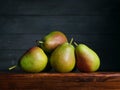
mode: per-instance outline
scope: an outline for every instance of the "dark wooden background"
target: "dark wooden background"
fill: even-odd
[[[1,0],[0,3],[0,71],[5,71],[7,70],[9,66],[16,64],[21,55],[28,49],[33,46],[35,45],[35,41],[40,39],[45,35],[50,32],[54,30],[59,30],[65,33],[69,39],[73,37],[76,42],[80,43],[84,43],[90,47],[97,52],[101,59],[101,66],[99,70],[100,71],[120,71],[120,31],[119,33],[120,27],[120,0]]]

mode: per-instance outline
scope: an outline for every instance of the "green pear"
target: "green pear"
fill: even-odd
[[[72,71],[74,69],[76,61],[75,60],[75,55],[74,50],[75,50],[73,46],[74,45],[70,45],[72,44],[67,42],[65,43],[64,43],[57,47],[52,53],[50,59],[50,63],[54,70],[58,72],[65,73]]]
[[[100,66],[100,60],[99,56],[94,52],[96,51],[94,51],[90,48],[84,44],[81,44],[77,45],[77,46],[75,50],[76,57],[76,61],[77,67],[80,71],[87,72],[93,72],[97,71]]]
[[[44,37],[42,41],[37,41],[39,47],[40,46],[45,52],[49,53],[53,51],[56,47],[64,43],[65,42],[67,42],[67,38],[64,33],[63,33],[59,31],[53,31],[51,32]]]
[[[33,47],[30,49],[20,58],[19,63],[20,66],[24,71],[29,72],[34,72],[35,73],[43,71],[47,64],[48,60],[47,56],[46,55],[42,49],[36,46],[34,47]]]

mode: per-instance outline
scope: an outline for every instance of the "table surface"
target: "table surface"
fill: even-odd
[[[65,89],[73,90],[77,90],[81,89],[86,90],[107,90],[105,89],[112,90],[120,90],[120,72],[102,72],[86,73],[82,73],[78,72],[80,73],[33,73],[35,74],[31,73],[0,73],[0,88],[3,89],[20,89],[24,90],[28,89],[30,90],[34,89],[37,90],[41,89],[45,90],[49,89],[54,90],[67,90]]]

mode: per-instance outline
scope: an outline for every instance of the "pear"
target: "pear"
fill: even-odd
[[[63,33],[59,31],[53,31],[51,32],[44,37],[42,41],[37,40],[39,41],[37,41],[38,46],[40,46],[45,52],[50,53],[58,46],[64,43],[65,42],[67,42],[67,38],[64,33]]]
[[[47,64],[48,60],[47,56],[46,55],[42,49],[36,46],[35,46],[31,48],[20,58],[19,63],[19,67],[20,65],[21,69],[27,72],[31,72],[35,73],[40,72],[44,70]]]
[[[72,71],[74,69],[76,61],[75,60],[75,52],[74,54],[75,49],[71,43],[66,42],[62,44],[55,49],[52,53],[50,59],[50,63],[53,69],[58,72],[65,73]]]
[[[76,63],[77,67],[80,71],[87,72],[94,72],[98,70],[100,66],[100,59],[96,52],[94,51],[86,45],[85,44],[81,44],[77,45],[76,43],[77,46],[75,50],[76,58]]]

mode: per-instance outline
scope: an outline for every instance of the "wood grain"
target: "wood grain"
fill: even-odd
[[[105,90],[119,90],[120,88],[120,73],[118,72],[98,72],[94,73],[60,73],[38,73],[34,74],[26,73],[22,74],[8,73],[0,73],[0,88],[6,90],[6,89],[13,90],[29,90],[47,90],[47,89],[54,90],[67,90],[65,89],[72,90]]]
[[[6,49],[11,50],[21,50],[25,49],[24,50],[29,48],[35,45],[36,45],[36,40],[42,40],[43,37],[47,35],[45,34],[3,34],[5,35],[0,35],[0,44],[1,42],[0,49],[8,50]],[[74,42],[75,41],[78,43],[84,43],[88,44],[90,48],[94,47],[95,50],[95,48],[98,49],[102,47],[98,45],[102,45],[102,43],[104,43],[104,47],[107,49],[109,49],[116,48],[111,45],[108,46],[108,44],[111,44],[112,39],[114,43],[118,43],[116,42],[120,39],[116,37],[118,37],[119,36],[104,35],[89,35],[87,36],[83,34],[83,35],[79,33],[77,34],[66,34],[66,35],[68,39],[69,42],[72,37],[74,38]],[[21,47],[17,48],[19,47],[17,46],[23,46]],[[92,45],[89,45],[90,43]],[[104,42],[103,40],[104,38]]]
[[[83,1],[85,0],[74,0],[76,1],[72,0],[68,1],[60,0],[61,1],[51,0],[52,1],[46,0],[45,1],[35,0],[34,2],[31,0],[27,1],[21,0],[14,0],[8,1],[10,0],[4,0],[6,1],[1,1],[0,6],[1,7],[0,14],[5,15],[80,15],[84,16],[85,15],[89,16],[96,15],[108,15],[111,11],[111,9],[113,9],[112,12],[114,14],[116,14],[116,11],[119,11],[119,0],[109,0],[111,1],[107,0],[102,1],[100,0],[96,1],[94,0],[88,1],[90,0]]]
[[[50,0],[43,1],[35,0],[34,2],[31,0],[27,1],[21,0],[11,0],[11,3],[9,0],[5,0],[0,3],[1,9],[0,13],[3,14],[14,14],[21,15],[19,14],[26,15],[31,15],[29,14],[34,15],[71,15],[69,14],[74,15],[107,15],[108,11],[109,13],[110,8],[114,8],[113,7],[117,8],[119,4],[116,5],[116,0],[113,0],[109,1],[109,5],[108,3],[108,0],[103,0],[105,1],[98,0],[97,2],[94,0],[88,1],[90,0],[83,1],[85,0],[81,0],[71,1],[73,0],[67,1],[62,0],[58,1],[54,0],[48,1]],[[102,9],[104,8],[108,8],[106,10]]]
[[[118,34],[117,29],[119,24],[117,23],[119,22],[114,20],[110,19],[114,17],[110,16],[78,16],[60,16],[29,16],[21,16],[23,15],[18,16],[10,15],[12,16],[7,15],[9,16],[0,16],[0,27],[1,31],[0,33],[5,34],[13,34],[17,33],[27,34],[27,33],[36,34],[42,33],[45,34],[51,31],[56,30],[65,31],[63,32],[74,34],[72,33],[76,34],[78,33],[87,35],[92,34],[92,35],[97,34],[106,34],[108,35]],[[109,32],[107,31],[109,28]]]

